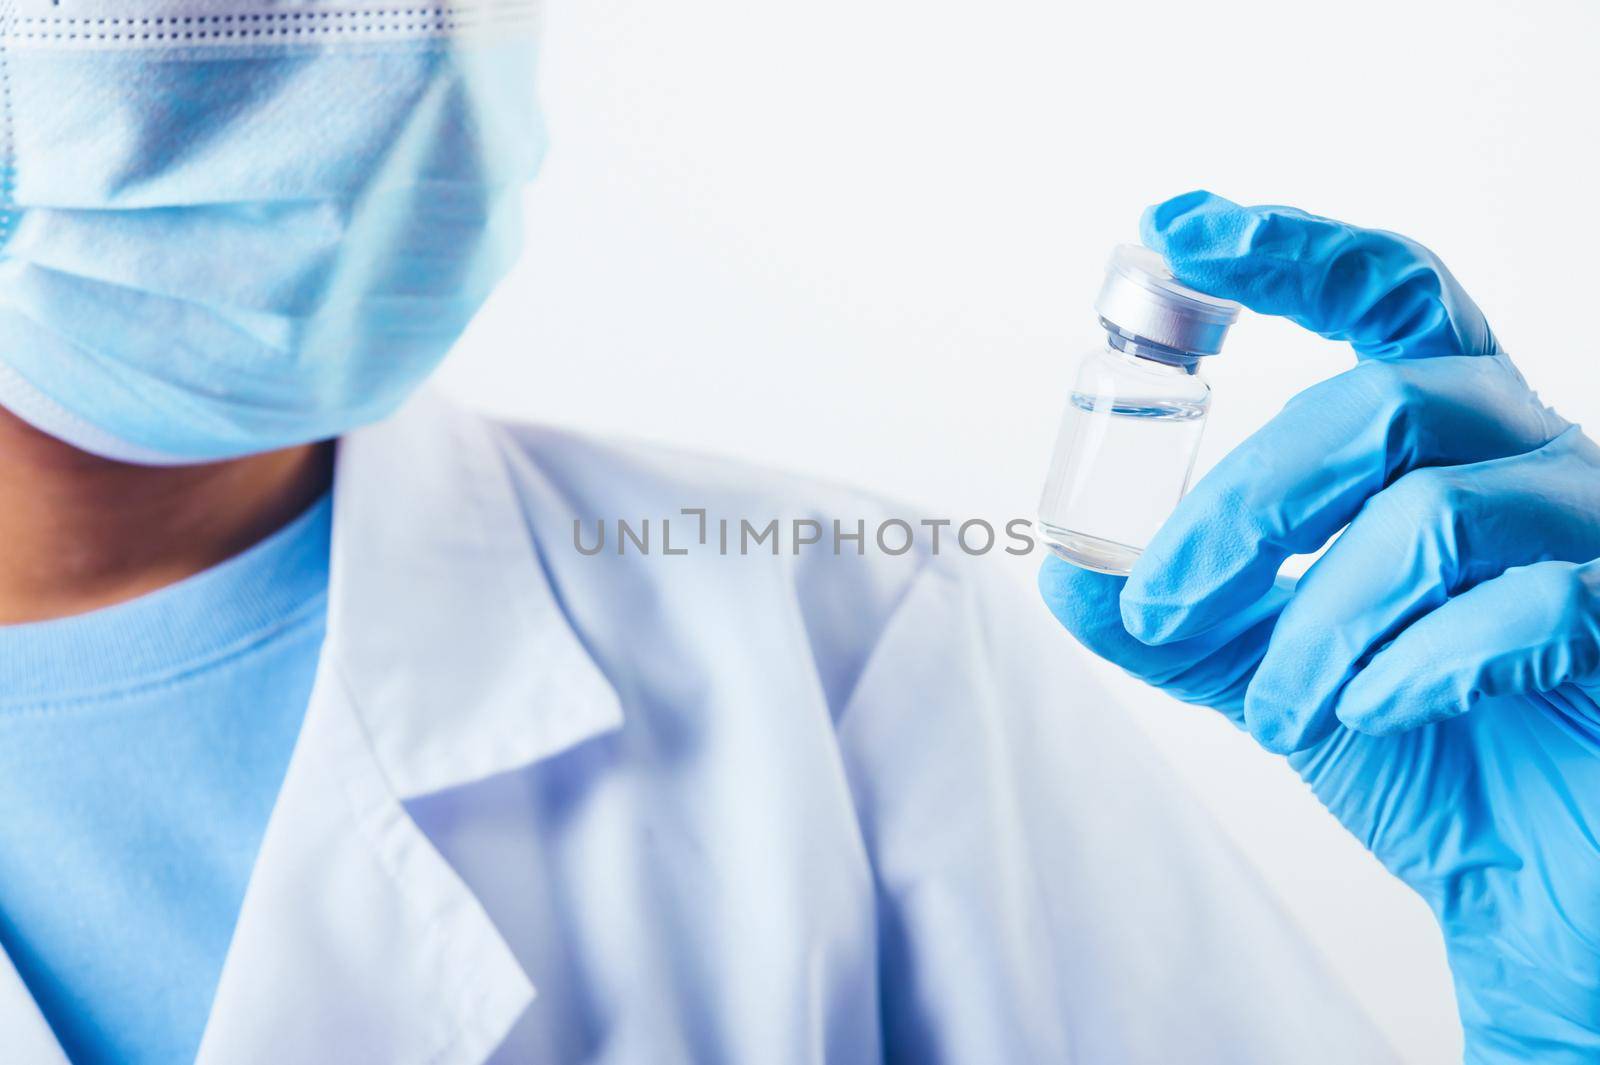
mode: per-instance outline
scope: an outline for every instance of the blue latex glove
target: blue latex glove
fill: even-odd
[[[1471,1062],[1600,1061],[1600,556],[1600,448],[1538,401],[1496,343],[1481,314],[1433,255],[1411,241],[1277,207],[1241,207],[1206,193],[1191,193],[1147,211],[1142,233],[1184,283],[1352,344],[1361,360],[1355,368],[1308,390],[1224,460],[1182,502],[1125,581],[1048,559],[1040,583],[1054,614],[1088,648],[1179,698],[1216,707],[1291,762],[1325,805],[1397,875],[1426,897],[1444,930]],[[1319,548],[1343,527],[1345,531],[1296,585],[1274,579],[1284,558]]]

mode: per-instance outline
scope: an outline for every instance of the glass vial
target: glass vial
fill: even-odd
[[[1210,401],[1210,388],[1198,374],[1202,358],[1219,353],[1224,336],[1239,314],[1238,304],[1204,295],[1176,282],[1157,253],[1136,245],[1122,245],[1114,251],[1096,307],[1107,336],[1103,346],[1085,355],[1069,396],[1040,505],[1039,524],[1043,539],[1058,556],[1081,567],[1124,576],[1187,489]]]

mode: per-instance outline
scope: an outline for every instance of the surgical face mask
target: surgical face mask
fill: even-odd
[[[535,0],[464,0],[386,4],[288,0],[13,0],[0,10],[0,404],[54,436],[109,457],[149,464],[206,461],[331,437],[389,413],[435,367],[520,250],[520,189],[537,169],[542,142],[533,88]]]

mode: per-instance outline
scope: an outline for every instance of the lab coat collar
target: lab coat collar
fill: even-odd
[[[393,788],[402,799],[436,792],[540,760],[621,723],[618,696],[571,628],[550,585],[514,486],[504,446],[493,424],[425,393],[394,418],[341,440],[335,484],[328,648],[350,690],[358,714]]]
[[[327,639],[310,708],[253,875],[198,1059],[200,1065],[308,1061],[477,1065],[490,1055],[533,998],[534,989],[483,908],[406,812],[403,801],[530,764],[620,725],[618,698],[569,625],[546,576],[518,498],[497,429],[434,398],[422,397],[393,419],[341,440],[336,475]]]

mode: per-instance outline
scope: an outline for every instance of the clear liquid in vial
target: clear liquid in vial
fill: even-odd
[[[1046,542],[1057,555],[1077,565],[1102,572],[1127,575],[1144,547],[1186,492],[1210,397],[1197,402],[1112,397],[1073,392],[1062,425],[1040,509],[1040,526]]]

